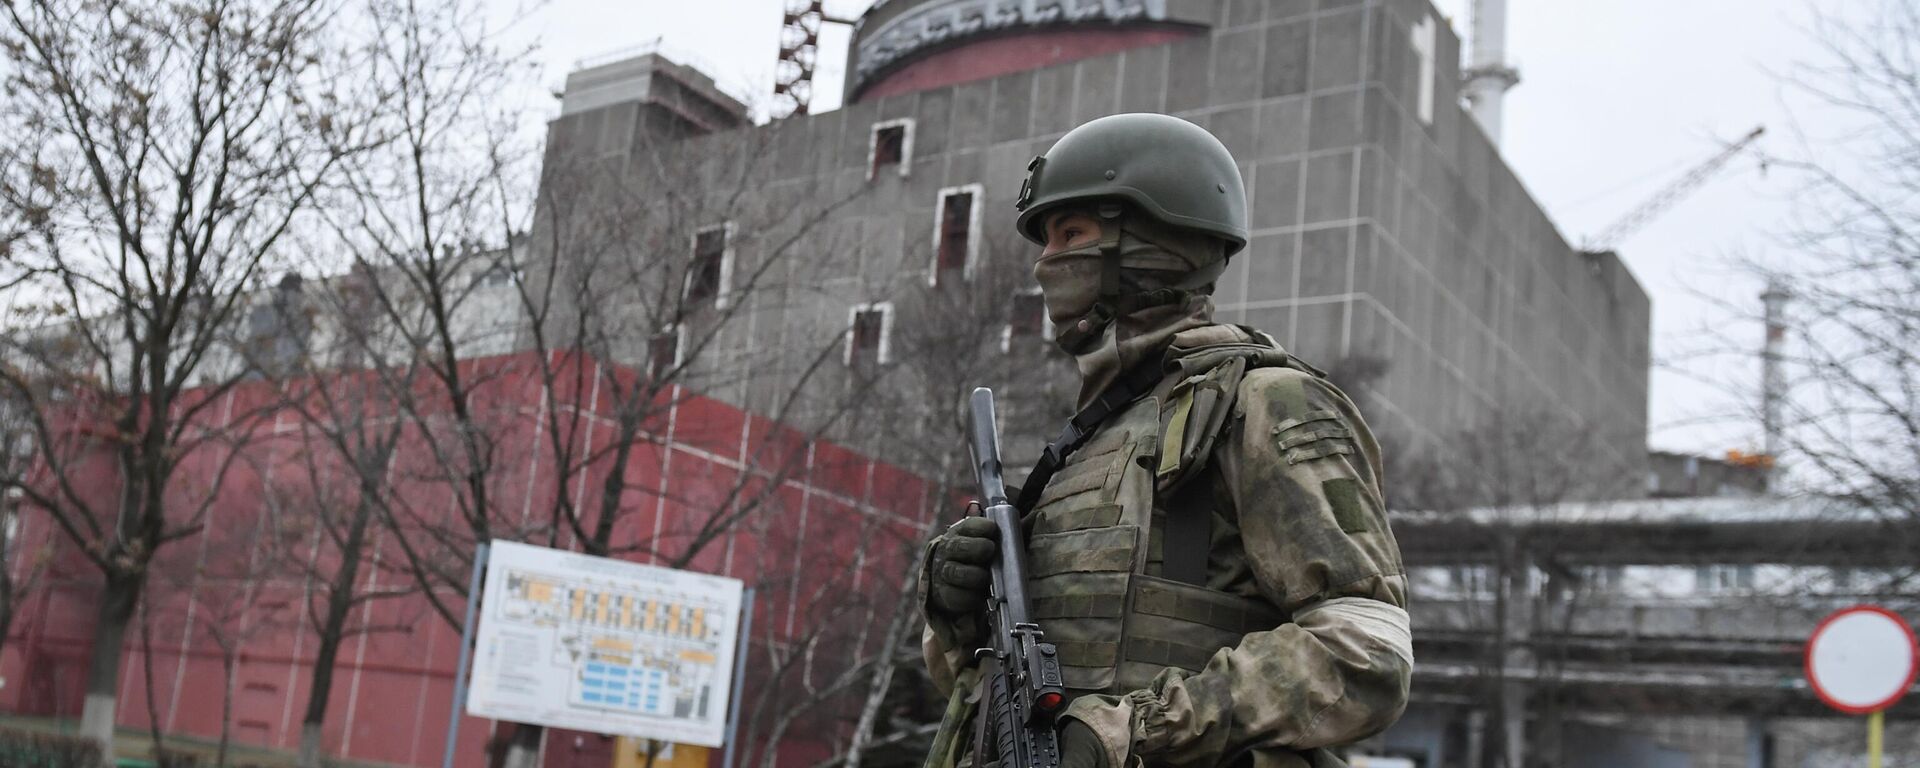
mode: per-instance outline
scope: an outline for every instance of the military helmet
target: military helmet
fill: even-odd
[[[1169,115],[1140,113],[1105,116],[1077,127],[1060,138],[1045,154],[1034,159],[1019,198],[1017,226],[1022,235],[1037,243],[1045,243],[1044,214],[1064,204],[1102,199],[1120,199],[1166,224],[1202,231],[1225,240],[1228,257],[1244,248],[1248,239],[1248,208],[1243,180],[1232,155],[1216,137],[1193,123]]]

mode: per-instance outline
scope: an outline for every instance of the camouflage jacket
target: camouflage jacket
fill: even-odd
[[[1221,413],[1203,455],[1187,458],[1192,468],[1210,464],[1218,473],[1204,589],[1277,610],[1258,611],[1269,620],[1189,662],[1151,665],[1147,677],[1123,670],[1115,687],[1089,683],[1064,714],[1088,725],[1107,747],[1109,768],[1143,765],[1222,766],[1246,760],[1254,768],[1338,765],[1323,748],[1347,744],[1377,733],[1393,722],[1406,705],[1412,664],[1404,569],[1381,502],[1379,448],[1351,401],[1323,377],[1274,348],[1263,363],[1239,376],[1230,412]],[[924,653],[937,684],[948,688],[969,657],[956,639],[976,633],[930,613]],[[1171,365],[1200,360],[1202,369],[1213,365],[1209,350],[1268,343],[1234,326],[1215,325],[1177,335],[1168,354]],[[1190,379],[1194,366],[1184,366],[1155,392],[1171,411],[1161,419],[1170,425],[1195,414],[1173,413],[1175,380]],[[1152,563],[1142,552],[1140,573],[1156,577],[1161,548],[1152,545]],[[1159,437],[1175,453],[1184,441],[1168,426]],[[1158,463],[1163,481],[1174,462],[1163,455]],[[1156,506],[1166,501],[1159,492],[1147,491]],[[1095,446],[1112,420],[1087,441]]]

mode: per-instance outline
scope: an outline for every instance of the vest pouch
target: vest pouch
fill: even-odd
[[[1031,515],[1040,516],[1059,508],[1079,508],[1091,505],[1114,503],[1117,483],[1128,449],[1132,448],[1132,430],[1112,429],[1097,434],[1084,446],[1073,454],[1066,463],[1051,479],[1038,498],[1033,509],[1028,511]]]
[[[1141,462],[1157,450],[1159,406],[1149,397],[1130,406],[1072,455],[1044,489],[1027,519],[1030,580],[1028,587],[1033,615],[1057,650],[1065,686],[1073,695],[1112,691],[1121,660],[1124,627],[1133,578],[1145,566],[1145,543],[1152,505],[1152,474]]]
[[[1286,621],[1284,613],[1263,601],[1245,598],[1159,577],[1140,575],[1134,577],[1132,607],[1124,622],[1116,683],[1123,689],[1145,688],[1161,670],[1170,667],[1198,673],[1218,650],[1237,646],[1247,633],[1276,629]]]
[[[1120,525],[1033,535],[1028,542],[1030,575],[1029,596],[1033,617],[1045,632],[1045,640],[1056,646],[1066,688],[1075,692],[1105,691],[1112,685],[1121,654],[1127,597],[1140,534],[1139,526]]]

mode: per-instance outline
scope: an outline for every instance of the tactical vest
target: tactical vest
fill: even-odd
[[[1176,494],[1181,484],[1212,482],[1204,470],[1216,438],[1224,431],[1240,379],[1248,367],[1283,365],[1311,370],[1280,350],[1240,336],[1235,344],[1208,347],[1183,357],[1181,369],[1149,394],[1112,416],[1066,462],[1046,486],[1027,518],[1032,613],[1057,649],[1070,694],[1117,693],[1143,688],[1166,667],[1198,672],[1218,649],[1235,647],[1246,633],[1273,629],[1286,621],[1284,612],[1268,602],[1222,592],[1168,578],[1162,574],[1170,515],[1211,515],[1208,505],[1168,501],[1204,498],[1226,503],[1221,494]]]

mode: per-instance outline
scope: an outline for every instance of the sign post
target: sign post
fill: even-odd
[[[729,706],[726,729],[722,768],[735,768],[737,751],[736,745],[747,657],[750,647],[756,590],[748,587],[745,591],[745,605],[742,616],[739,645],[734,658],[733,690]]]
[[[1883,711],[1899,700],[1913,684],[1920,669],[1916,662],[1917,647],[1914,631],[1901,617],[1880,606],[1862,605],[1837,611],[1818,624],[1808,642],[1805,653],[1805,673],[1816,695],[1829,706],[1843,713],[1868,716],[1868,768],[1882,768]]]
[[[491,544],[484,542],[477,546],[467,597],[454,683],[455,687],[444,749],[442,768],[452,768],[454,764],[460,717],[467,691],[467,670],[471,656],[472,639],[478,602]]]

